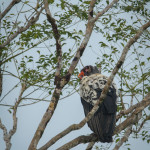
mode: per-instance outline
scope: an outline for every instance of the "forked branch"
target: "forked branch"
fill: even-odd
[[[94,19],[96,20],[94,21],[97,21],[99,17],[103,15],[105,13],[111,8],[113,7],[115,3],[116,3],[120,0],[113,0],[110,4],[105,7],[102,11],[98,13]]]
[[[26,85],[24,84],[22,84],[22,86],[20,94],[17,101],[16,102],[13,109],[13,128],[8,132],[6,127],[5,126],[1,121],[0,119],[0,127],[3,131],[3,136],[6,146],[6,150],[10,150],[11,148],[11,139],[12,137],[15,133],[17,129],[17,116],[16,118],[17,109],[22,99],[22,96],[24,92],[26,89]]]

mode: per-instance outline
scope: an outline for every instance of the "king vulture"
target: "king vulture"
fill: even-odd
[[[99,141],[104,142],[108,142],[108,143],[113,141],[112,138],[115,127],[116,121],[116,115],[117,107],[116,102],[118,93],[117,92],[116,84],[113,81],[112,84],[110,87],[106,97],[100,105],[98,110],[97,111],[94,115],[87,123],[89,127],[98,137]],[[98,68],[94,66],[85,66],[81,71],[78,76],[80,79],[80,91],[81,103],[82,103],[85,115],[86,116],[91,110],[94,106],[94,104],[98,101],[102,91],[107,81],[108,77],[105,76],[99,73]]]

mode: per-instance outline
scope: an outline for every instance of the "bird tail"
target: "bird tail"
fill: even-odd
[[[111,143],[109,142],[113,142],[112,135],[113,137],[114,126],[115,122],[114,119],[115,115],[103,114],[103,113],[98,111],[98,112],[95,113],[97,114],[93,114],[95,115],[91,118],[92,119],[88,121],[88,125],[93,132],[97,135],[100,141],[104,143],[106,142]]]
[[[100,141],[104,143],[104,142],[108,142],[108,143],[113,141],[112,138],[113,133],[115,126],[115,122],[116,114],[111,112],[109,113],[107,113],[107,111],[106,107],[103,102],[97,111],[93,116],[87,123],[89,127],[98,137]],[[86,114],[87,116],[88,112],[90,112],[93,107],[93,106],[81,98],[81,101],[84,107],[85,116]]]

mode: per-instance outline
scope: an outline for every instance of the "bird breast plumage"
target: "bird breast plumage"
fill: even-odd
[[[97,73],[98,74],[93,74],[89,76],[84,76],[81,81],[80,84],[80,96],[87,102],[93,105],[96,103],[100,96],[100,94],[102,91],[104,87],[107,82],[108,77],[105,76],[101,74]],[[118,95],[118,91],[115,83],[113,81],[112,84],[110,87],[108,92],[111,92],[111,90],[115,89],[116,95]]]

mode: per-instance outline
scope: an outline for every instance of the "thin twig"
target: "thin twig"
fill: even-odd
[[[134,111],[134,109],[142,105],[140,104],[143,104],[143,101],[139,102],[136,104],[132,106],[126,110],[120,111],[120,112],[116,117],[116,121],[118,121],[122,116],[127,115],[132,112]]]
[[[0,127],[3,131],[3,136],[6,146],[6,150],[10,150],[11,146],[11,143],[8,137],[8,134],[7,129],[3,123],[1,122],[1,118],[0,121]]]
[[[113,150],[119,150],[119,149],[122,145],[122,144],[128,140],[128,138],[130,135],[132,131],[132,125],[128,127],[125,132],[124,135],[118,142],[115,146]]]
[[[22,99],[22,96],[26,88],[26,85],[24,84],[22,84],[22,86],[20,94],[17,101],[16,102],[13,108],[13,127],[9,132],[9,134],[4,124],[3,125],[0,119],[0,127],[3,131],[3,136],[6,146],[6,150],[10,150],[11,148],[11,139],[12,137],[15,133],[17,129],[17,116],[16,118],[17,109]]]
[[[12,1],[5,10],[1,13],[0,14],[0,22],[4,16],[11,10],[14,5],[18,4],[21,0],[12,0]]]
[[[126,111],[130,113],[131,111],[132,113],[131,114],[128,118],[116,127],[114,134],[119,133],[127,127],[132,124],[136,123],[140,120],[142,116],[141,117],[141,113],[144,109],[145,108],[149,105],[150,105],[150,91],[141,102],[136,105],[136,107],[134,107],[134,111],[132,112],[132,110],[132,109],[134,105],[132,106],[130,106],[132,107],[126,110]]]
[[[113,0],[110,4],[105,7],[105,9],[104,9],[100,12],[98,13],[94,19],[95,19],[96,22],[100,16],[101,17],[104,13],[105,13],[111,8],[112,8],[114,4],[118,2],[118,0]]]
[[[0,49],[1,49],[8,45],[9,43],[10,45],[10,42],[14,39],[21,33],[27,30],[27,28],[28,30],[30,26],[34,24],[34,23],[38,21],[40,15],[44,8],[43,6],[39,12],[38,12],[36,16],[31,18],[25,27],[22,27],[18,28],[18,29],[15,33],[14,31],[14,35],[13,33],[12,35],[8,37],[6,41],[0,45]]]
[[[92,150],[93,146],[94,146],[95,142],[90,142],[87,147],[86,150]]]
[[[32,49],[33,51],[32,47],[33,48],[39,45],[48,39],[48,37],[46,37],[42,40],[44,41],[40,41],[36,43],[29,48],[28,48],[25,50],[21,52],[9,57],[2,61],[2,64],[4,64],[10,60],[17,57],[18,56]],[[21,47],[16,50],[17,52]]]
[[[146,116],[146,117],[142,122],[140,125],[140,126],[137,131],[133,130],[132,131],[136,133],[139,133],[142,128],[144,125],[146,121],[150,120],[150,115],[148,116]]]

